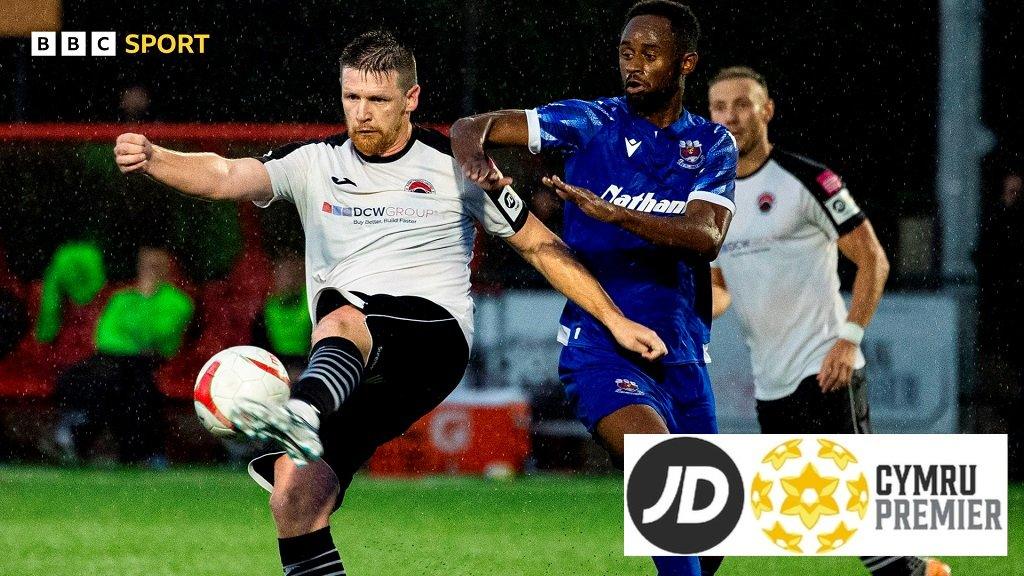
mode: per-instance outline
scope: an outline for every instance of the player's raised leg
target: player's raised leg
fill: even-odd
[[[361,381],[372,343],[372,339],[363,313],[352,305],[346,304],[329,313],[318,322],[312,333],[313,345],[308,366],[292,387],[291,397],[285,405],[265,405],[252,402],[240,403],[233,419],[240,430],[253,437],[273,439],[280,444],[294,461],[300,465],[320,457],[323,449],[319,436],[320,419],[338,411]]]

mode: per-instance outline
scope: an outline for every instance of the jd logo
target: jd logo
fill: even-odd
[[[743,481],[735,464],[724,451],[708,441],[696,438],[679,437],[666,440],[655,446],[642,455],[630,474],[625,495],[629,515],[639,532],[653,545],[675,554],[694,554],[710,549],[725,540],[735,527],[742,512],[744,495]]]
[[[649,508],[644,509],[642,520],[644,524],[655,522],[665,516],[678,496],[679,502],[676,522],[680,524],[696,524],[705,523],[713,519],[724,509],[728,493],[728,481],[724,474],[716,468],[701,466],[668,466],[668,477],[662,494],[657,502]],[[703,480],[708,482],[713,490],[713,500],[699,511],[694,509],[698,483]],[[685,480],[680,487],[684,469],[686,470]]]
[[[506,207],[510,209],[514,209],[517,204],[517,200],[514,196],[510,195],[504,195],[503,201]]]

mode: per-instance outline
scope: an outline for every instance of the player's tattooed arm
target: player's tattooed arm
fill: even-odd
[[[122,174],[144,174],[187,195],[212,200],[245,200],[266,201],[273,197],[273,190],[268,172],[260,161],[252,158],[228,159],[212,153],[184,153],[156,146],[141,134],[125,133],[118,137],[114,149],[115,161]]]
[[[687,203],[687,210],[682,216],[670,217],[655,216],[615,205],[600,198],[588,189],[566,183],[557,176],[543,177],[542,182],[553,190],[564,200],[573,202],[586,214],[598,220],[617,225],[658,245],[687,251],[697,257],[710,262],[717,257],[733,214],[726,207],[700,200],[693,200]]]
[[[468,179],[485,189],[489,186],[504,186],[512,183],[512,178],[501,177],[491,160],[485,152],[486,147],[527,146],[529,142],[529,133],[526,115],[524,110],[501,110],[460,119],[451,126],[450,133],[453,154]]]
[[[625,317],[610,297],[585,267],[575,258],[567,245],[534,216],[530,213],[524,226],[515,234],[507,238],[508,243],[519,252],[522,257],[542,274],[552,286],[596,318],[610,331],[620,346],[639,354],[648,360],[654,360],[667,354],[667,347],[654,331]]]

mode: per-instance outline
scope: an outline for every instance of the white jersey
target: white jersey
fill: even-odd
[[[422,297],[444,307],[458,320],[471,346],[473,330],[473,304],[470,294],[470,264],[475,232],[474,221],[479,221],[490,234],[509,237],[524,226],[529,211],[510,186],[497,193],[488,193],[465,179],[451,153],[450,140],[439,133],[415,126],[409,144],[398,154],[387,157],[368,157],[361,154],[344,134],[316,142],[292,144],[262,157],[273,187],[274,199],[257,205],[263,207],[280,198],[295,204],[305,231],[306,283],[311,318],[316,319],[316,303],[323,289],[333,288],[352,299],[352,292]]]
[[[836,340],[838,329],[846,322],[847,310],[839,292],[837,238],[858,226],[865,218],[839,176],[824,166],[802,157],[784,152],[776,148],[762,167],[749,176],[736,179],[735,198],[736,210],[718,259],[712,264],[721,270],[751,352],[756,399],[775,400],[792,394],[804,378],[818,373],[824,359]],[[858,349],[854,368],[864,367],[864,357]]]

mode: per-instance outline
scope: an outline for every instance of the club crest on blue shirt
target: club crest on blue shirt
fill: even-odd
[[[701,143],[696,140],[684,140],[680,142],[680,158],[677,163],[684,168],[693,169],[697,168],[702,163],[704,156]]]
[[[614,392],[632,395],[643,395],[644,393],[634,381],[620,378],[615,380],[616,390]]]

